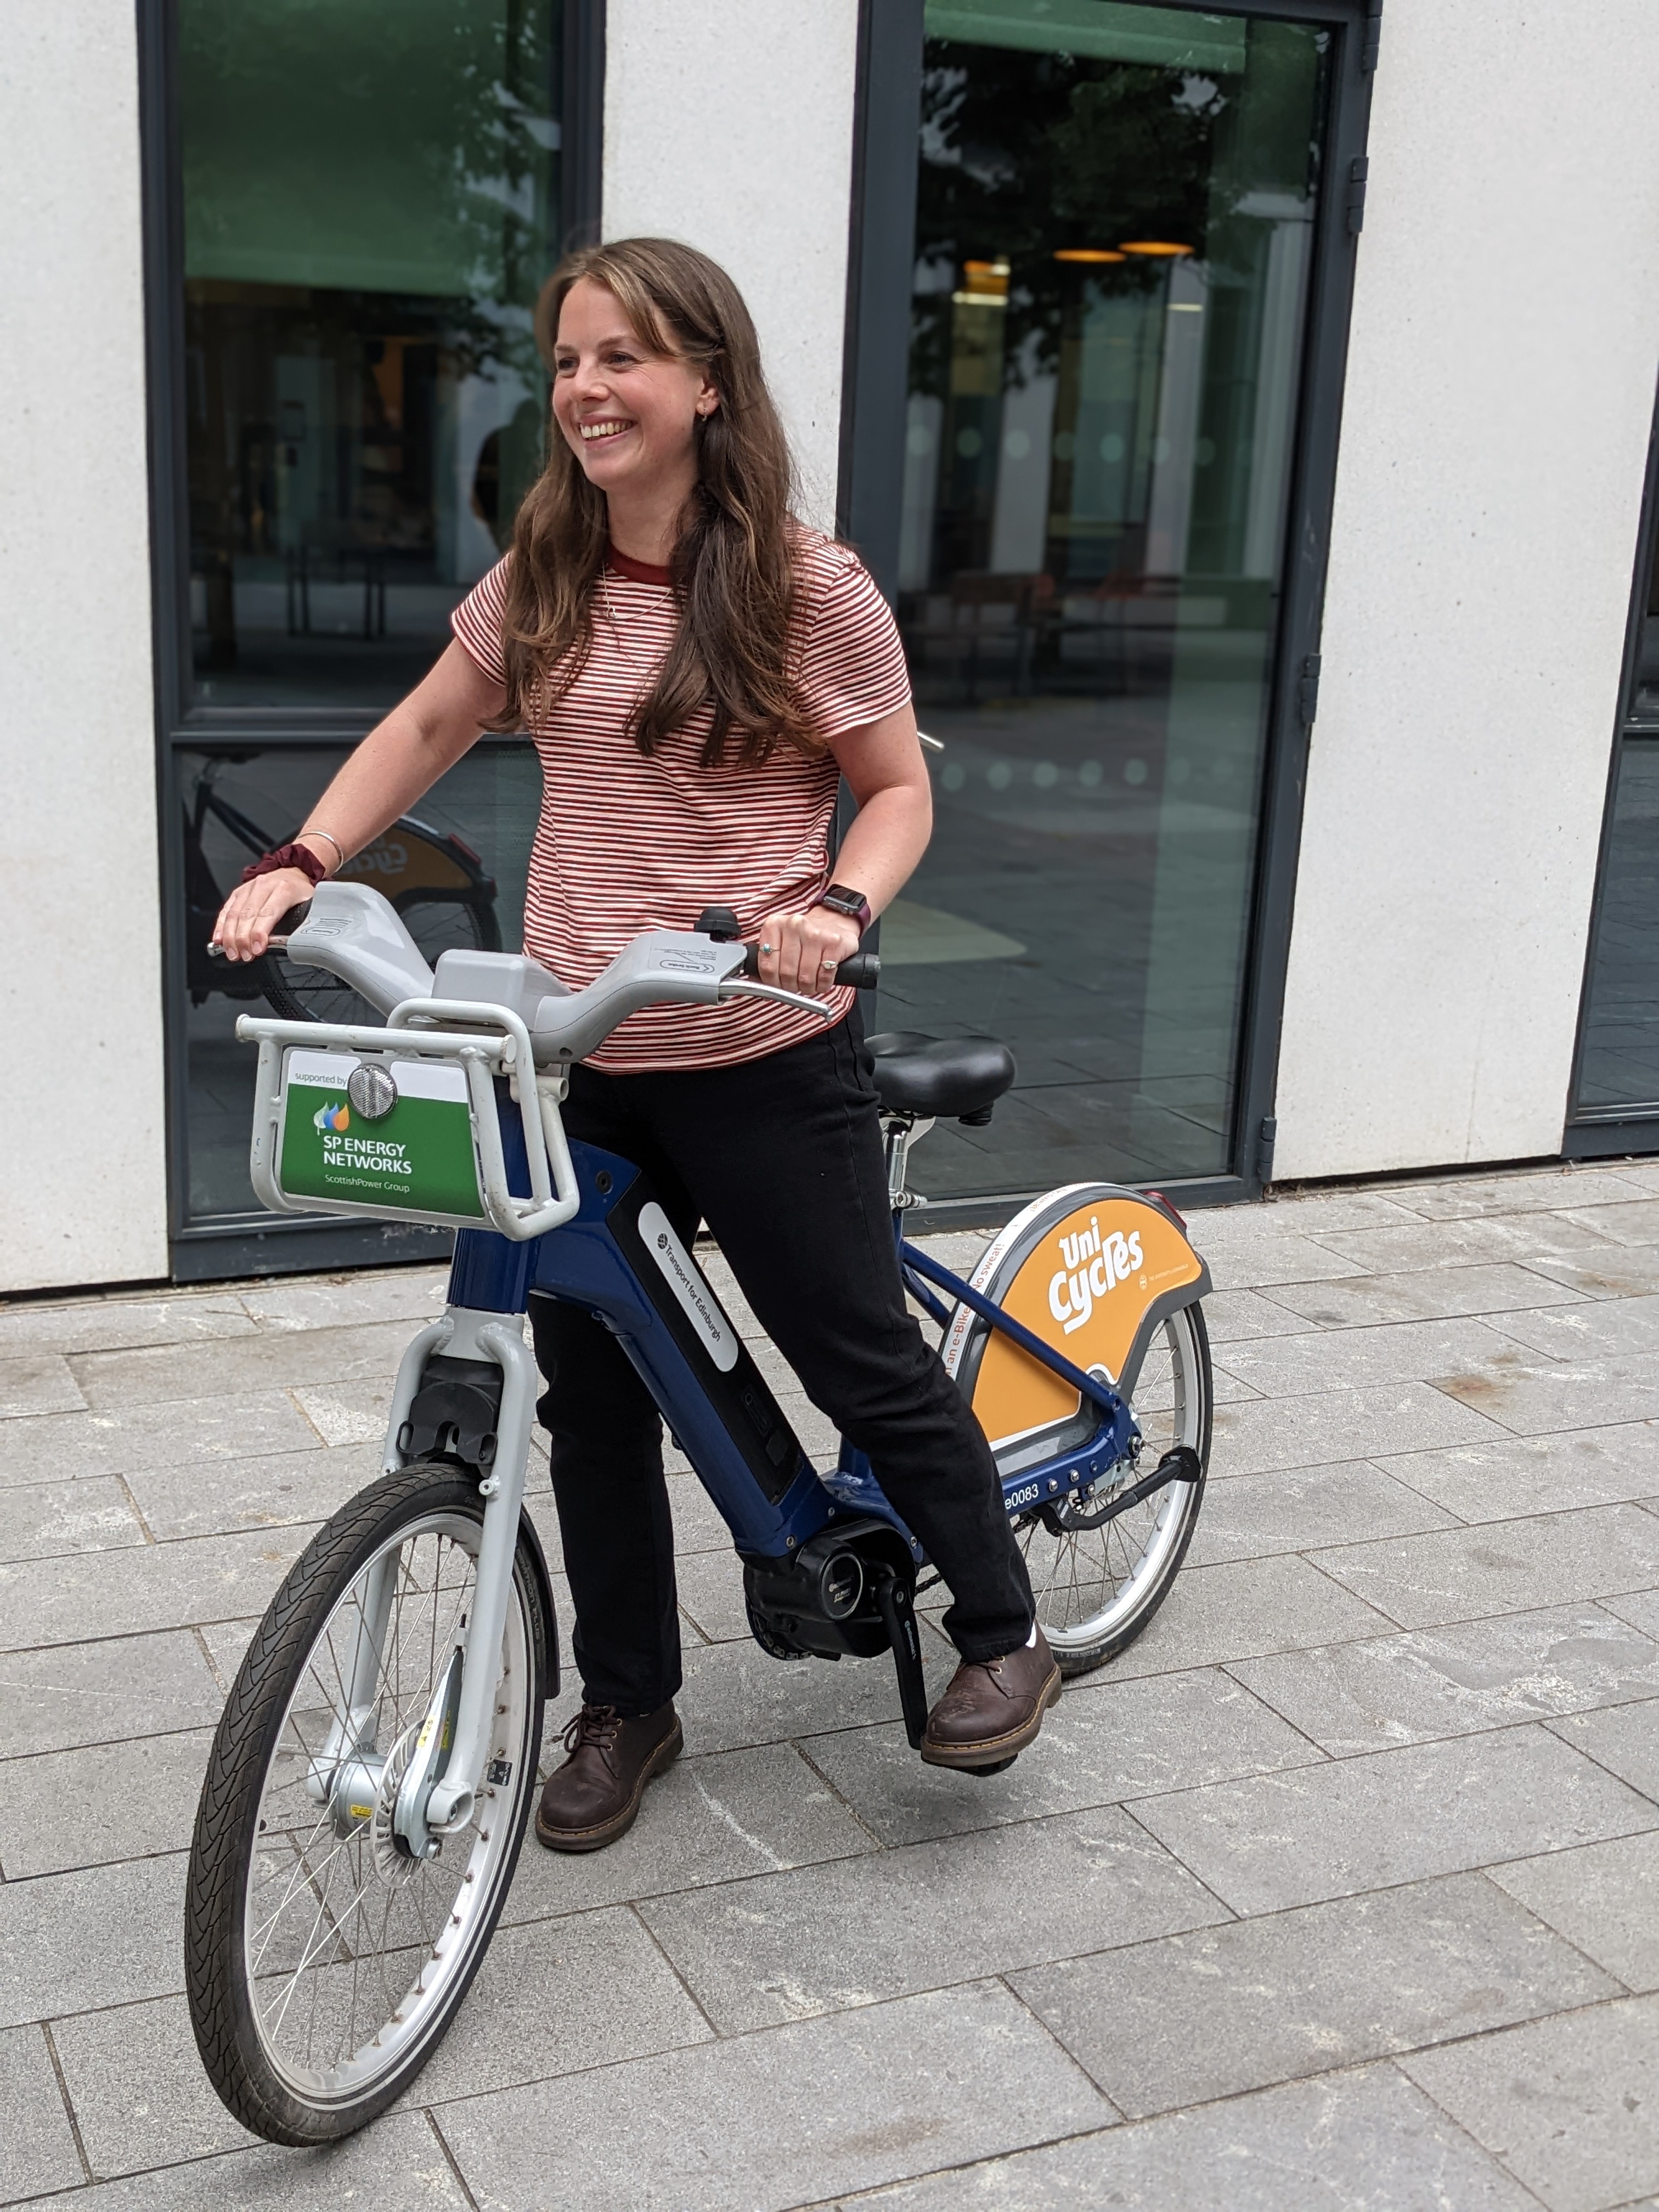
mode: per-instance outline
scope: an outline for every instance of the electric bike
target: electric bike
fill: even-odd
[[[843,1443],[834,1468],[813,1467],[755,1359],[636,1164],[564,1137],[560,1112],[570,1068],[640,1007],[769,997],[830,1016],[824,1003],[765,985],[728,909],[707,908],[693,930],[642,934],[586,988],[572,992],[530,957],[451,948],[431,968],[387,901],[360,883],[324,883],[282,947],[289,965],[324,969],[384,1015],[376,1025],[241,1017],[238,1035],[259,1045],[251,1177],[269,1207],[450,1224],[458,1231],[446,1312],[416,1334],[397,1374],[380,1474],[307,1544],[252,1637],[216,1735],[193,1837],[187,1887],[186,1983],[198,2050],[223,2102],[252,2130],[282,2143],[314,2144],[352,2132],[393,2102],[434,2053],[477,1973],[505,1900],[537,1789],[544,1702],[558,1690],[557,1637],[549,1571],[523,1501],[538,1376],[523,1326],[531,1293],[577,1301],[613,1329],[733,1534],[754,1637],[780,1660],[892,1657],[898,1709],[914,1747],[927,1717],[915,1599],[928,1563],[862,1453]],[[872,1039],[898,1253],[908,1291],[941,1329],[943,1358],[988,1434],[1048,1640],[1064,1674],[1095,1668],[1138,1636],[1168,1594],[1191,1540],[1206,1484],[1213,1387],[1201,1303],[1210,1279],[1176,1212],[1158,1196],[1102,1182],[1067,1186],[1025,1206],[962,1279],[905,1236],[909,1149],[941,1117],[982,1122],[1015,1076],[1008,1049],[991,1038],[939,1041],[905,1031]],[[867,988],[878,963],[857,955],[838,979]]]

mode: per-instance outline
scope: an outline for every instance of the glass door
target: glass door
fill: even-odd
[[[176,0],[172,77],[173,198],[180,245],[161,322],[173,331],[181,516],[175,649],[167,678],[175,1256],[183,1274],[335,1262],[430,1246],[433,1235],[274,1219],[257,1206],[246,1165],[254,1055],[234,1036],[240,1012],[331,1012],[320,980],[230,971],[205,957],[206,927],[250,855],[290,836],[355,739],[417,681],[447,644],[449,611],[504,549],[519,500],[541,466],[549,387],[532,336],[532,310],[565,234],[566,8],[557,0],[405,0],[397,8],[319,8],[313,0]],[[449,944],[516,945],[540,785],[532,750],[517,741],[485,741],[352,869],[393,898],[431,954]]]
[[[987,1130],[940,1127],[917,1168],[936,1201],[1018,1194],[1089,1176],[1139,1182],[1232,1173],[1251,928],[1335,33],[1330,26],[1095,0],[927,0],[896,601],[922,725],[946,747],[933,761],[936,835],[915,879],[883,922],[880,1027],[1002,1036],[1018,1056],[1019,1084]]]
[[[1563,1146],[1570,1156],[1594,1157],[1659,1149],[1659,524],[1651,492],[1632,614],[1629,653],[1587,969],[1572,1105]]]

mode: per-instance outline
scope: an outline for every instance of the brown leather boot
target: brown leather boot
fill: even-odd
[[[598,1850],[620,1838],[636,1819],[646,1784],[671,1764],[684,1746],[681,1724],[672,1700],[646,1717],[623,1719],[611,1706],[584,1705],[565,1729],[563,1741],[569,1757],[545,1782],[534,1826],[538,1839],[548,1848],[567,1851]]]
[[[981,1770],[1004,1765],[1037,1737],[1046,1710],[1058,1702],[1062,1690],[1060,1674],[1039,1626],[1033,1646],[1025,1646],[987,1662],[963,1662],[932,1713],[920,1749],[924,1762],[961,1770]]]

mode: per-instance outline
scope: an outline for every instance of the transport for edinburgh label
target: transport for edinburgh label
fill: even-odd
[[[646,1249],[659,1268],[677,1301],[707,1346],[717,1370],[728,1373],[737,1364],[739,1340],[720,1305],[713,1291],[657,1203],[649,1201],[639,1211],[638,1231]]]
[[[460,1068],[417,1061],[380,1062],[397,1088],[396,1102],[388,1112],[370,1121],[351,1103],[347,1084],[360,1060],[351,1054],[295,1050],[287,1055],[280,1182],[284,1194],[374,1208],[482,1218],[465,1079]]]

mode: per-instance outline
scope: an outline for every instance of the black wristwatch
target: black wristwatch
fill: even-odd
[[[873,918],[868,901],[861,892],[843,885],[832,884],[814,902],[855,922],[861,933],[869,927]]]

